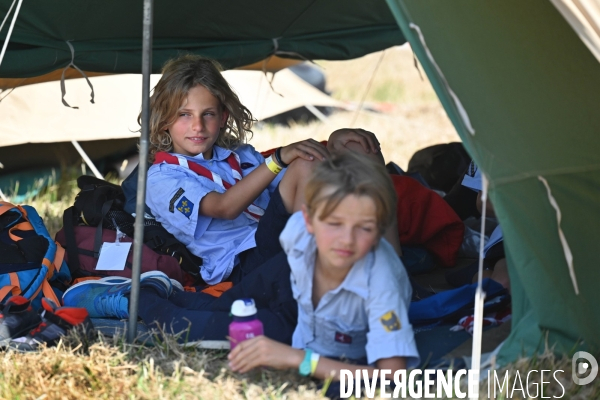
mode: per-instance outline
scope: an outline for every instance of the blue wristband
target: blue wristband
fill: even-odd
[[[299,366],[299,374],[303,376],[308,376],[311,374],[312,368],[311,369],[312,350],[308,349],[305,349],[305,356],[303,360]]]

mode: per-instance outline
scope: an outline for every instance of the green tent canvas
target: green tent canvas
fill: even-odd
[[[600,355],[600,253],[597,248],[600,241],[600,63],[551,2],[507,0],[496,2],[457,0],[451,2],[424,0],[387,0],[405,36],[416,53],[463,142],[489,180],[490,195],[503,230],[513,297],[513,325],[511,334],[500,350],[498,361],[502,364],[544,349],[546,345],[568,354],[579,348]]]
[[[342,13],[339,2],[332,0],[319,1],[311,0],[281,1],[276,0],[214,1],[156,0],[154,4],[152,72],[158,74],[165,61],[181,53],[196,53],[219,60],[226,69],[254,63],[273,55],[296,58],[337,60],[354,58],[406,42],[401,32],[384,0],[368,1],[345,0]],[[24,1],[0,69],[0,77],[7,78],[39,76],[67,66],[73,58],[67,40],[74,47],[74,64],[84,71],[112,73],[141,73],[143,2],[114,0],[98,1],[55,0],[50,2]],[[14,0],[0,0],[0,15],[3,19]],[[4,41],[8,30],[5,26],[0,35],[0,41]]]

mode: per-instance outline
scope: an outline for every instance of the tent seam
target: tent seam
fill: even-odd
[[[580,167],[572,167],[555,169],[536,171],[514,175],[507,177],[500,178],[490,181],[491,187],[496,188],[505,185],[533,178],[537,179],[539,175],[548,176],[569,175],[583,172],[600,171],[600,164],[596,164]]]

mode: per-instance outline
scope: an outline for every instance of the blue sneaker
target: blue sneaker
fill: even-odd
[[[185,291],[185,290],[182,284],[178,281],[174,279],[170,279],[171,282],[173,287],[173,292],[181,292]]]
[[[140,275],[140,287],[150,287],[156,290],[160,297],[167,298],[175,291],[184,291],[183,285],[174,279],[169,279],[167,275],[159,271],[150,271]],[[115,285],[131,281],[131,279],[122,277],[113,276],[111,277],[106,277],[99,280],[101,281],[111,283]]]
[[[128,296],[131,290],[131,284],[129,279],[123,283],[117,284],[111,277],[107,280],[90,280],[78,283],[67,290],[63,296],[63,302],[66,307],[79,307],[84,308],[88,311],[90,318],[113,318],[126,319],[129,315],[129,301]]]
[[[173,284],[171,280],[167,275],[162,272],[158,271],[151,271],[141,274],[140,279],[140,288],[151,288],[155,290],[160,297],[164,298],[168,298],[172,294],[173,290]]]
[[[110,277],[105,277],[99,280],[99,281],[111,283],[111,284],[115,285],[127,282],[130,282],[131,280],[132,279],[123,277],[115,276],[108,276]]]

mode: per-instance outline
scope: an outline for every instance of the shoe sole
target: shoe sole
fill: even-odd
[[[74,285],[69,288],[64,292],[63,297],[70,291],[80,286],[92,284],[111,285],[126,283],[132,280],[128,278],[118,277],[105,277],[98,280],[88,280],[78,283]],[[170,279],[164,273],[157,271],[149,271],[144,273],[140,275],[140,280],[144,278],[157,276],[170,282]],[[116,281],[121,280],[121,283]]]
[[[87,280],[76,284],[67,289],[63,294],[63,300],[64,298],[68,292],[78,287],[91,284],[109,285],[113,286],[116,284],[120,284],[125,283],[125,281],[120,283],[110,282],[102,280],[107,278],[102,278],[104,279],[96,280]]]

